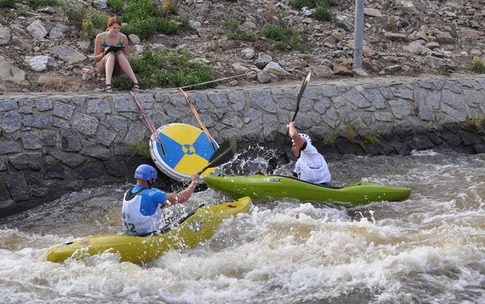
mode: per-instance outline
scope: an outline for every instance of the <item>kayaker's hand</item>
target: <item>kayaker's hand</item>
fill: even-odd
[[[295,122],[293,121],[289,123],[287,125],[288,131],[288,135],[289,135],[291,139],[293,136],[297,131],[296,132]]]
[[[197,172],[193,174],[191,178],[191,182],[195,182],[195,184],[196,186],[199,182],[200,178],[200,174],[201,173]]]
[[[200,176],[201,175],[197,172],[197,173],[193,174],[191,178],[191,181],[187,187],[183,190],[177,193],[178,192],[171,193],[167,195],[167,200],[172,203],[176,204],[177,203],[183,203],[187,201],[195,190],[196,187],[199,182]]]

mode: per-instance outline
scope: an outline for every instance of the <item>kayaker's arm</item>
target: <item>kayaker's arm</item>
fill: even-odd
[[[169,193],[167,195],[166,200],[171,204],[183,203],[187,201],[190,198],[194,191],[199,181],[200,177],[199,173],[194,173],[196,174],[192,175],[190,184],[183,190],[179,192]]]
[[[301,148],[305,142],[303,138],[298,134],[300,133],[296,130],[295,123],[296,122],[291,122],[289,123],[288,124],[288,133],[290,137],[297,146],[297,147],[301,149]]]

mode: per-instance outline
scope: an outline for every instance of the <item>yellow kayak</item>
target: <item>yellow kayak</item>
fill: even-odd
[[[119,254],[121,261],[127,261],[135,263],[141,263],[150,261],[159,257],[164,253],[170,250],[183,250],[193,248],[212,237],[216,230],[224,220],[230,217],[234,217],[239,213],[247,213],[251,206],[251,198],[247,197],[243,197],[238,200],[215,205],[200,207],[184,221],[170,231],[159,235],[142,237],[123,234],[115,234],[92,236],[87,237],[63,244],[57,245],[52,247],[46,252],[45,257],[47,261],[56,262],[62,262],[69,258],[78,259],[106,252],[115,253]]]

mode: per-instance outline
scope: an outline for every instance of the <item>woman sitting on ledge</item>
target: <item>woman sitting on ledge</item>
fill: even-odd
[[[140,88],[136,77],[128,60],[129,56],[129,48],[128,39],[126,35],[120,32],[121,26],[120,18],[112,17],[108,19],[107,30],[97,35],[95,39],[94,58],[98,72],[106,75],[106,83],[105,92],[112,92],[112,77],[114,76],[121,75],[123,71],[132,81],[132,90],[139,90]]]

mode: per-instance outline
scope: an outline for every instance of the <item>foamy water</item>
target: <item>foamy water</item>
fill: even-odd
[[[485,155],[448,155],[427,151],[404,157],[360,157],[348,156],[328,161],[336,184],[363,180],[412,187],[412,196],[404,202],[382,202],[356,207],[345,207],[328,204],[301,204],[296,201],[285,200],[255,203],[251,212],[225,222],[211,240],[192,250],[180,252],[172,251],[144,266],[118,262],[117,255],[105,254],[59,264],[42,261],[43,255],[50,246],[90,234],[122,232],[119,216],[124,187],[107,187],[82,191],[25,213],[1,220],[0,239],[0,303],[351,303],[485,303],[485,207]],[[195,194],[186,206],[178,206],[173,212],[193,208],[203,202],[212,204],[229,198],[210,190]]]

